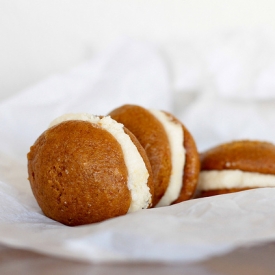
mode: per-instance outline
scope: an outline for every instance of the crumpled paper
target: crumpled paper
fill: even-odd
[[[274,208],[275,189],[258,189],[210,198],[192,200],[168,207],[143,210],[95,224],[75,227],[67,227],[44,216],[35,202],[30,192],[21,192],[7,184],[0,182],[1,194],[1,214],[0,241],[4,244],[16,247],[29,249],[47,254],[94,262],[150,261],[171,262],[185,262],[201,260],[211,256],[227,252],[241,245],[251,245],[262,241],[275,240],[275,219],[271,212]]]
[[[28,249],[51,255],[95,262],[148,261],[170,262],[179,261],[198,261],[221,253],[225,253],[241,245],[249,245],[271,240],[275,240],[275,217],[272,212],[275,207],[275,189],[269,188],[250,190],[237,193],[187,201],[172,206],[143,210],[99,223],[75,227],[69,227],[54,221],[44,216],[33,197],[28,180],[26,155],[34,141],[48,126],[51,120],[59,115],[69,112],[87,112],[103,115],[122,104],[127,103],[139,104],[146,107],[162,109],[175,113],[174,106],[174,96],[167,66],[156,48],[151,45],[128,39],[122,39],[91,60],[67,73],[56,75],[0,103],[0,232],[0,243],[14,247]],[[189,117],[184,113],[183,118]]]

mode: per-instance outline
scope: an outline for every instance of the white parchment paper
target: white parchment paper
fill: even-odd
[[[95,58],[70,72],[54,76],[0,103],[0,243],[15,247],[28,249],[52,255],[96,262],[123,261],[159,261],[163,262],[180,261],[196,261],[218,254],[227,252],[241,245],[248,245],[275,239],[275,189],[270,188],[253,190],[201,199],[192,200],[171,206],[141,211],[95,224],[76,227],[68,227],[45,217],[38,206],[32,194],[27,177],[27,162],[26,155],[36,138],[47,128],[50,121],[59,115],[69,112],[87,112],[103,115],[122,104],[131,103],[162,109],[173,112],[173,96],[168,69],[156,50],[153,46],[125,39],[117,43]]]

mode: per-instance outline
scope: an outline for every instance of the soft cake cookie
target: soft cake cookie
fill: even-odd
[[[79,225],[93,223],[150,207],[152,203],[153,190],[152,179],[152,173],[149,161],[143,148],[133,134],[119,123],[109,117],[101,117],[85,114],[69,114],[56,119],[51,125],[35,142],[27,156],[28,160],[28,169],[29,179],[33,193],[39,205],[46,216],[67,225]]]
[[[198,197],[210,196],[215,195],[240,191],[254,188],[265,187],[275,187],[275,147],[273,144],[266,142],[246,140],[235,141],[219,145],[206,151],[200,155],[201,163],[201,169],[198,187]]]
[[[157,110],[151,110],[135,105],[124,105],[108,113],[112,118],[121,123],[135,135],[145,150],[149,159],[152,168],[153,174],[154,191],[153,206],[165,206],[191,199],[196,189],[200,167],[199,156],[194,139],[184,125],[177,119],[169,113]]]

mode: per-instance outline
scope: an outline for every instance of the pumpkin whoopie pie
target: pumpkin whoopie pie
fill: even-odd
[[[201,169],[197,193],[196,197],[202,197],[235,192],[254,188],[265,187],[275,187],[275,146],[269,142],[246,140],[241,140],[222,144],[205,151],[200,155],[201,165]]]
[[[187,129],[179,120],[169,113],[163,111],[147,109],[137,105],[123,105],[113,110],[109,114],[112,118],[121,123],[135,135],[146,152],[152,167],[154,188],[153,206],[157,207],[162,206],[166,206],[192,198],[196,189],[200,168],[199,155],[193,138]]]
[[[69,114],[57,118],[46,131],[40,135],[28,153],[28,167],[29,179],[33,193],[39,205],[46,216],[64,224],[72,226],[92,223],[150,207],[152,203],[153,190],[152,179],[152,171],[145,151],[133,134],[119,123],[109,117],[102,117],[85,114]]]

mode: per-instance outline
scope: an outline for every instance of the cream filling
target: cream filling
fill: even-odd
[[[100,126],[114,136],[121,146],[124,156],[124,158],[128,172],[128,181],[127,186],[131,193],[131,203],[128,212],[134,212],[138,210],[147,208],[151,204],[152,196],[149,188],[147,184],[149,174],[143,159],[138,151],[136,147],[128,135],[124,132],[123,125],[110,118],[109,116],[101,118],[100,117],[84,113],[85,114],[67,114],[57,118],[50,124],[50,128],[51,127],[65,121],[72,120],[76,120],[87,121],[93,124]]]
[[[253,172],[247,172],[239,170],[220,170],[222,171],[214,170],[209,171],[204,171],[200,172],[198,187],[198,190],[206,190],[204,191],[211,190],[221,189],[240,188],[247,188],[268,187],[275,187],[275,175],[268,174],[264,174]]]
[[[169,205],[179,197],[182,186],[182,180],[184,171],[185,159],[185,149],[183,145],[184,140],[184,136],[183,129],[181,124],[174,121],[168,115],[161,111],[157,110],[149,110],[162,124],[167,134],[171,152],[172,169],[168,186],[165,193],[156,206],[156,207],[167,206]]]

